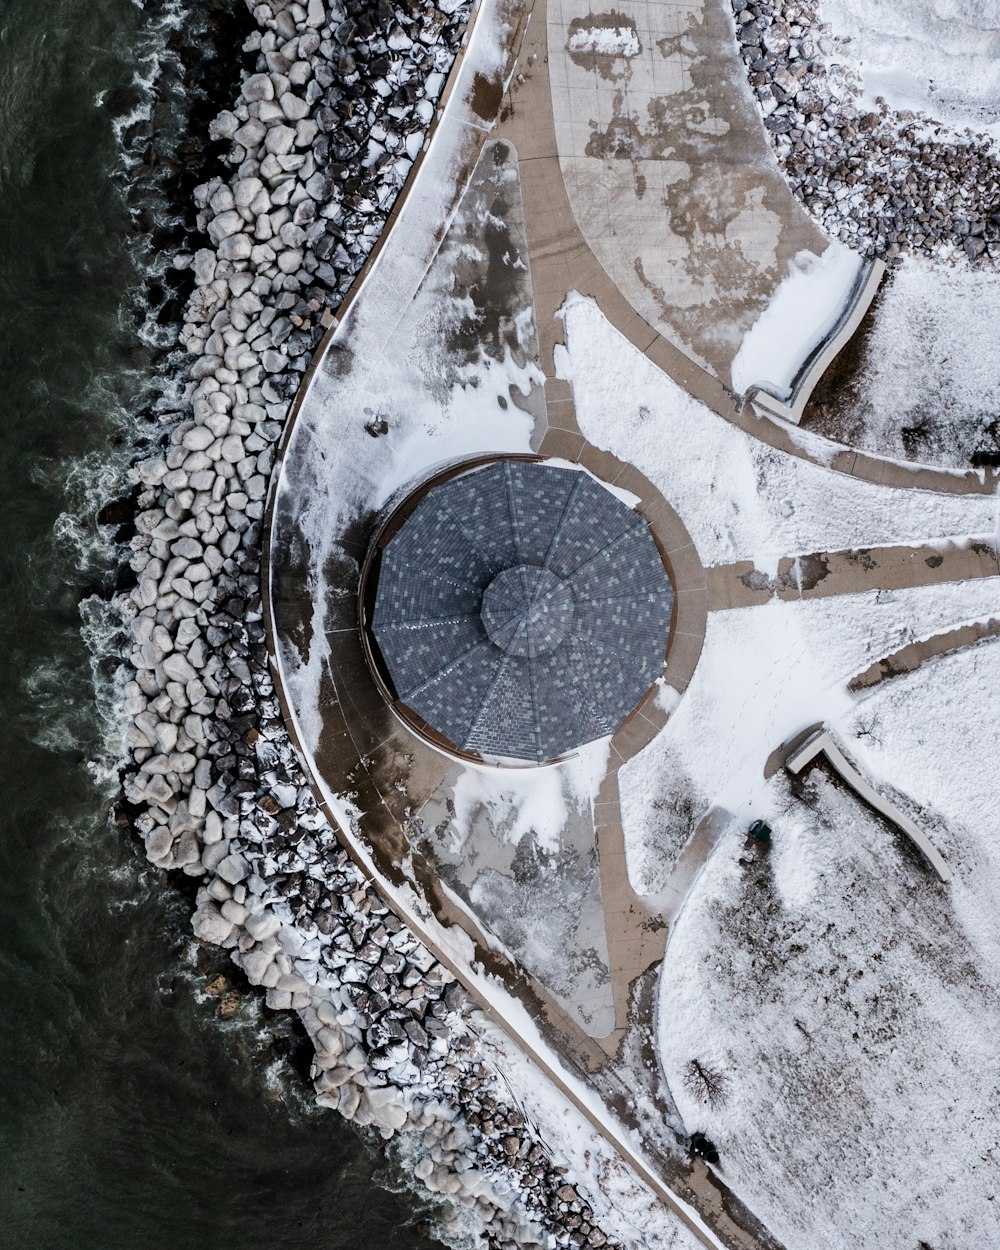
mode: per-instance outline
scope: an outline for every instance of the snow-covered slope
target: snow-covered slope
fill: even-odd
[[[871,101],[881,94],[893,108],[921,111],[958,129],[984,130],[1000,139],[1000,3],[993,0],[840,0],[821,0],[820,13],[838,35],[850,38],[845,53],[863,77],[866,98]]]

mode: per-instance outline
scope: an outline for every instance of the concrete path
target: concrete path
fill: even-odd
[[[815,553],[781,558],[776,576],[763,575],[749,560],[730,565],[708,566],[706,572],[709,611],[760,605],[774,598],[784,601],[820,598],[876,590],[890,590],[991,577],[1000,575],[998,551],[988,543],[915,547],[898,546]]]
[[[729,6],[711,0],[625,1],[599,14],[584,0],[547,0],[548,65],[553,119],[562,177],[579,230],[615,286],[652,327],[725,384],[745,333],[764,311],[795,256],[823,254],[830,242],[789,192],[761,125],[737,48]]]
[[[941,656],[994,640],[1000,636],[1000,619],[993,617],[987,620],[964,625],[909,644],[875,662],[848,682],[848,689],[856,694],[896,677],[909,673]]]

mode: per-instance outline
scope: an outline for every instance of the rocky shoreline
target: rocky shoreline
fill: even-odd
[[[448,1195],[465,1211],[461,1221],[495,1246],[611,1245],[586,1203],[545,1150],[491,1067],[477,1037],[477,1012],[467,994],[367,886],[315,803],[283,724],[270,674],[261,603],[261,530],[274,457],[291,403],[327,320],[375,243],[424,139],[466,26],[468,0],[410,0],[408,4],[271,0],[247,5],[254,24],[243,51],[256,61],[235,102],[211,121],[210,138],[224,145],[226,173],[196,187],[194,196],[206,245],[175,257],[174,266],[193,282],[179,341],[190,355],[184,403],[158,415],[158,443],[135,462],[136,508],[129,560],[136,582],[115,600],[128,635],[125,699],[127,760],[122,774],[126,809],[152,863],[198,882],[193,930],[202,941],[224,947],[272,1008],[296,1010],[315,1047],[313,1072],[318,1102],[387,1137],[410,1132],[416,1174],[431,1191]]]
[[[813,0],[732,0],[736,36],[752,89],[781,168],[800,201],[827,233],[867,256],[892,260],[909,251],[989,269],[1000,267],[1000,155],[985,136],[956,132],[920,114],[892,111],[883,100],[875,112],[864,105],[859,77],[844,61],[843,44],[821,20],[821,7]]]

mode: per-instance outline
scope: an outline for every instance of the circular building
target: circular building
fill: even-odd
[[[646,520],[582,469],[541,462],[503,459],[475,467],[428,487],[414,507],[412,499],[395,516],[409,512],[398,526],[390,519],[371,565],[365,595],[368,648],[380,678],[403,717],[440,744],[489,760],[549,761],[616,730],[662,672],[674,595]]]

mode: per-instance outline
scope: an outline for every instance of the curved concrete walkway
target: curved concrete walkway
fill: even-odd
[[[864,672],[858,674],[846,684],[853,694],[869,689],[881,683],[914,671],[921,666],[938,658],[1000,637],[1000,618],[990,618],[954,628],[906,645],[870,665]]]

